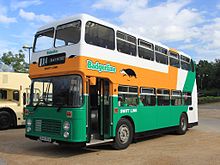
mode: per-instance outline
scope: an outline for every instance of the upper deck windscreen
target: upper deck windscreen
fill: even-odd
[[[52,47],[53,45],[54,28],[50,28],[40,32],[36,32],[38,33],[35,35],[34,52],[36,52],[48,49]]]
[[[75,21],[67,23],[62,25],[58,25],[56,29],[56,30],[53,28],[47,29],[43,31],[38,32],[35,36],[34,51],[35,52],[37,52],[49,49],[53,47],[67,46],[70,45],[76,44],[80,41],[81,29],[81,21],[77,20],[79,21]],[[55,39],[54,36],[54,32],[55,34]]]

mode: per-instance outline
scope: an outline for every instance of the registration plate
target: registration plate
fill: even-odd
[[[51,142],[51,138],[49,138],[51,137],[41,136],[38,138],[42,141],[47,142]]]

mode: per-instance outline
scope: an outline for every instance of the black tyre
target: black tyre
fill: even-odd
[[[118,149],[124,149],[128,147],[132,141],[133,137],[133,127],[130,121],[126,119],[122,118],[123,119],[120,119],[117,125],[116,130],[116,136],[114,141],[113,148],[120,150]]]
[[[175,132],[179,135],[184,135],[186,132],[188,128],[188,122],[187,115],[184,113],[182,113],[180,119],[179,125],[177,131]]]
[[[10,127],[12,123],[12,118],[9,112],[5,111],[1,111],[0,114],[0,129],[6,129],[10,128]]]

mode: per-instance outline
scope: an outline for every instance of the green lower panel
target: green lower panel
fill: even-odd
[[[33,120],[32,121],[31,131],[27,133],[26,131],[26,135],[34,136],[38,137],[43,136],[49,137],[54,140],[66,141],[71,142],[84,142],[87,140],[86,133],[86,104],[84,104],[84,106],[80,108],[61,108],[58,112],[56,107],[39,107],[34,111],[33,112],[33,107],[27,107],[27,108],[31,113],[25,118],[29,119]],[[69,134],[70,134],[68,138],[64,138],[63,134],[64,134],[65,130],[63,128],[63,124],[66,120],[67,121],[72,125],[70,125]],[[72,112],[72,117],[67,117],[66,113],[67,111]]]
[[[114,97],[113,100],[113,135],[114,137],[116,133],[116,129],[118,121],[123,117],[127,117],[133,120],[135,127],[135,132],[141,132],[158,129],[168,127],[175,126],[179,125],[179,121],[181,113],[186,112],[187,112],[188,106],[136,106],[132,107],[130,106],[122,107],[118,107],[118,97]],[[117,113],[114,112],[114,109],[118,109]]]

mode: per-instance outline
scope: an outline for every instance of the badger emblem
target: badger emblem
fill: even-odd
[[[123,69],[119,71],[121,72],[120,73],[124,75],[122,76],[126,76],[126,75],[130,77],[134,77],[137,78],[136,75],[135,71],[131,69]]]

